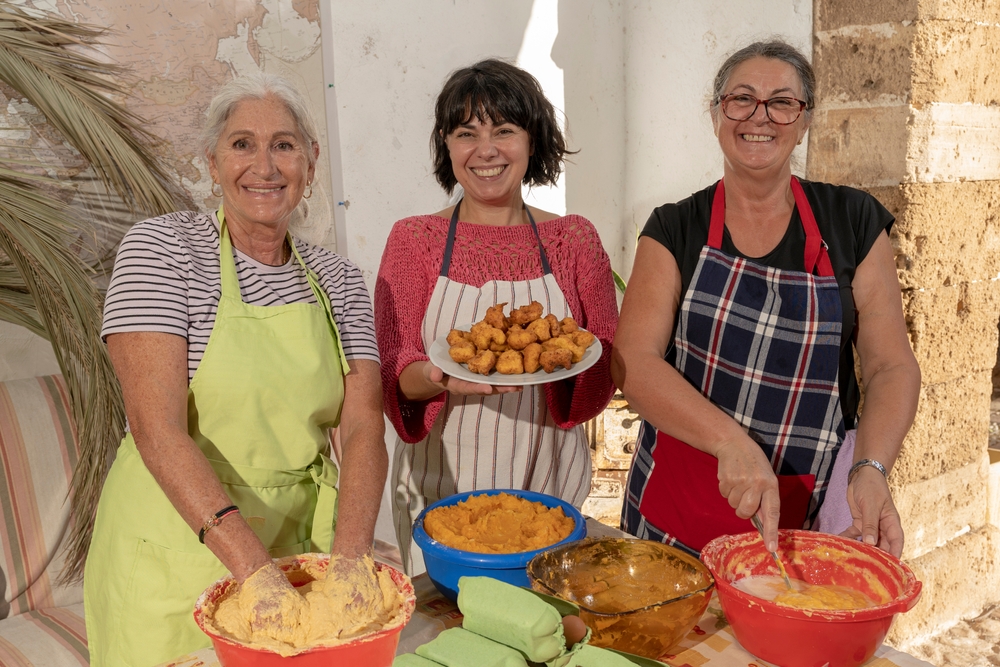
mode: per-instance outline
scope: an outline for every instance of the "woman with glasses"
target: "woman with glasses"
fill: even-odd
[[[699,551],[716,536],[754,530],[749,519],[759,518],[768,550],[777,548],[777,528],[813,528],[861,539],[899,556],[904,534],[886,480],[914,417],[921,375],[908,343],[889,232],[894,217],[870,195],[848,187],[802,181],[791,175],[791,154],[809,126],[816,79],[806,58],[791,46],[775,41],[751,44],[730,56],[716,75],[710,112],[724,159],[723,179],[680,202],[655,208],[642,233],[613,346],[611,374],[629,401],[644,419],[630,471],[622,524],[629,533]],[[864,387],[864,412],[859,411],[859,378]],[[861,376],[855,374],[856,349]]]

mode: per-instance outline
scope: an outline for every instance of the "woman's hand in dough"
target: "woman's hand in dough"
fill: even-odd
[[[862,539],[866,544],[874,545],[898,558],[901,554],[904,542],[904,535],[899,514],[893,502],[887,481],[880,471],[870,466],[862,466],[856,472],[848,485],[847,498],[854,523],[841,535],[853,539]]]
[[[768,550],[773,551],[777,549],[777,534],[780,511],[780,504],[777,479],[767,458],[758,444],[745,435],[742,439],[726,443],[717,450],[719,489],[739,518],[748,519],[755,514],[759,515],[764,528],[763,535]]]
[[[443,391],[458,395],[488,395],[517,392],[523,389],[519,386],[496,386],[484,383],[475,383],[462,380],[446,374],[442,370],[428,361],[424,369],[425,377],[429,383],[439,387]]]
[[[261,632],[272,639],[289,643],[304,613],[305,605],[304,598],[298,593],[278,566],[272,561],[259,569],[243,582],[240,594],[240,608],[249,620],[252,632]]]

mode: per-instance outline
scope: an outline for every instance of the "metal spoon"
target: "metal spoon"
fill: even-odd
[[[776,551],[768,551],[776,563],[783,578],[789,590],[793,589],[786,571],[783,565],[779,559]],[[764,535],[763,526],[758,516],[755,513],[750,519],[755,528],[757,529],[763,541],[764,539]]]

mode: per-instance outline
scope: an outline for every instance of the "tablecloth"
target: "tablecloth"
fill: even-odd
[[[667,655],[660,660],[670,667],[773,667],[772,663],[757,659],[741,647],[733,635],[714,595],[705,613],[685,639]],[[432,639],[443,630],[461,624],[462,616],[457,607],[438,593],[426,575],[420,575],[413,580],[418,603],[412,620],[402,631],[397,654],[412,652],[418,646]],[[934,667],[928,663],[883,645],[864,667]],[[164,667],[221,667],[212,649],[204,649],[159,666]]]

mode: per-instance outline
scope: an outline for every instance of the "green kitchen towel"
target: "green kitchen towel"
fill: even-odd
[[[635,667],[635,664],[625,657],[614,652],[593,646],[587,645],[575,652],[571,660],[566,667]]]
[[[397,656],[392,663],[392,667],[443,667],[438,663],[415,654],[410,653]]]
[[[527,663],[521,653],[514,649],[498,643],[462,628],[455,627],[444,631],[433,640],[415,649],[418,655],[448,667],[527,667]]]
[[[535,662],[547,662],[566,654],[566,642],[560,615],[555,608],[530,592],[508,583],[487,577],[461,577],[458,582],[459,592],[457,603],[464,617],[463,624],[464,629],[518,650],[529,660]]]

